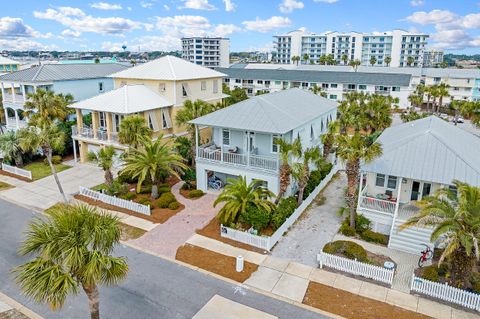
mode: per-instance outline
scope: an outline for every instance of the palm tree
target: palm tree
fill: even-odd
[[[73,96],[69,94],[65,95],[61,94],[56,94],[52,91],[47,91],[39,88],[35,93],[31,93],[27,95],[28,99],[24,105],[24,114],[29,120],[29,125],[35,126],[37,121],[48,121],[52,122],[56,120],[63,120],[71,113],[71,109],[67,108],[68,104],[73,103]]]
[[[427,96],[427,100],[426,109],[428,113],[430,108],[430,103],[432,95],[432,92],[433,90],[431,86],[424,86],[423,90],[424,92]]]
[[[0,152],[3,153],[4,159],[5,159],[11,162],[13,161],[17,167],[22,167],[23,165],[22,150],[20,146],[20,142],[17,134],[13,131],[7,131],[6,133],[0,136]]]
[[[357,185],[360,175],[360,163],[363,162],[367,163],[371,161],[382,154],[382,150],[381,145],[377,143],[371,144],[369,140],[359,132],[355,132],[353,135],[341,134],[335,136],[336,155],[346,163],[346,172],[348,184],[347,191],[347,203],[349,208],[350,222],[350,227],[355,228],[357,196]]]
[[[183,159],[179,154],[174,151],[178,145],[168,140],[163,140],[163,135],[160,135],[156,140],[152,141],[152,139],[143,137],[139,141],[141,146],[137,149],[131,149],[125,154],[123,173],[131,175],[134,178],[138,178],[137,188],[137,192],[140,192],[142,184],[146,179],[150,180],[152,184],[151,197],[154,199],[158,198],[158,186],[161,180],[162,174],[172,175],[180,179],[180,174],[188,167],[183,163]]]
[[[385,57],[384,61],[387,67],[390,65],[392,58],[390,56],[386,56],[388,57]]]
[[[323,158],[318,147],[312,147],[307,149],[300,152],[299,157],[300,161],[292,164],[291,173],[294,178],[297,182],[299,191],[297,201],[298,205],[302,204],[304,191],[310,176],[310,169],[312,166],[317,168],[320,167],[323,162]]]
[[[480,127],[480,102],[476,101],[454,101],[458,106],[459,113],[466,118],[469,118],[472,122],[472,123],[478,127]]]
[[[308,54],[304,54],[303,57],[303,59],[305,63],[306,64],[309,59],[309,55]]]
[[[358,69],[358,65],[359,66],[361,65],[361,61],[357,59],[358,60],[350,60],[349,65],[350,67],[351,65],[354,69],[356,73]]]
[[[328,64],[327,63],[327,56],[325,55],[321,55],[319,59],[319,64],[324,65]]]
[[[432,98],[433,98],[432,103],[432,112],[435,113],[436,111],[436,103],[438,96],[439,98],[439,93],[440,93],[438,89],[438,85],[434,85],[430,87],[429,88],[429,92]]]
[[[457,190],[455,192],[447,188],[440,189],[432,196],[426,198],[416,204],[421,208],[419,212],[400,227],[405,228],[413,226],[430,226],[434,228],[430,238],[433,243],[439,240],[444,244],[445,248],[439,260],[439,266],[447,258],[451,258],[450,265],[452,272],[452,284],[456,285],[466,279],[474,266],[475,260],[479,261],[480,253],[479,239],[480,221],[480,188],[469,185],[458,181],[453,182]]]
[[[373,55],[370,59],[369,64],[370,62],[371,66],[374,66],[377,62],[377,60]]]
[[[300,56],[294,56],[291,58],[292,62],[296,63],[297,67],[300,60]]]
[[[237,180],[233,179],[228,179],[227,184],[221,194],[218,196],[213,205],[215,207],[220,203],[225,203],[218,213],[217,218],[221,224],[228,225],[236,221],[239,216],[246,212],[249,208],[254,207],[265,210],[269,213],[274,209],[275,205],[268,199],[274,196],[274,194],[266,188],[262,186],[262,182],[258,180],[254,180],[247,185],[246,177],[240,176]]]
[[[414,62],[414,58],[412,56],[408,56],[406,62],[407,60],[407,66],[411,66]]]
[[[280,158],[279,178],[280,182],[280,188],[275,203],[278,203],[285,193],[290,183],[291,172],[290,159],[292,155],[296,157],[300,156],[302,146],[298,137],[293,143],[289,143],[279,138],[276,142],[279,148]]]
[[[201,100],[197,100],[194,102],[188,100],[183,103],[183,107],[177,112],[176,117],[176,121],[177,125],[182,126],[186,126],[187,131],[191,140],[191,154],[193,161],[192,166],[195,162],[196,146],[196,138],[195,125],[189,122],[197,118],[208,114],[213,111],[212,105],[208,103]]]
[[[348,56],[345,54],[344,53],[341,57],[341,61],[342,60],[344,65],[347,65],[348,60]]]
[[[62,152],[65,146],[65,132],[52,122],[38,119],[39,120],[35,120],[36,126],[31,126],[27,128],[19,130],[17,133],[20,141],[20,146],[23,151],[34,151],[41,149],[43,154],[47,160],[55,180],[60,193],[62,196],[65,202],[68,202],[57,175],[56,169],[52,162],[53,151]]]
[[[443,102],[443,98],[446,97],[450,97],[449,90],[448,90],[450,86],[448,84],[444,83],[440,83],[437,87],[437,93],[439,98],[438,109],[437,107],[437,112],[440,112],[441,107],[442,109]]]
[[[391,116],[393,100],[390,96],[384,96],[376,94],[365,96],[365,102],[363,108],[365,119],[365,128],[371,135],[379,131],[382,131],[390,126],[392,122],[392,118]]]
[[[118,136],[120,143],[125,144],[137,149],[140,139],[151,136],[152,130],[146,125],[145,118],[141,116],[137,115],[133,115],[125,117],[121,122]]]
[[[333,147],[335,136],[338,132],[339,127],[338,122],[339,121],[335,121],[328,124],[327,133],[321,136],[322,143],[323,147],[323,156],[324,160],[328,160],[328,157]]]
[[[318,86],[315,83],[310,89],[314,94],[319,95],[323,97],[327,97],[327,92],[323,91],[322,87]]]
[[[419,107],[423,102],[423,96],[416,94],[410,94],[408,97],[409,102],[411,103],[412,107]]]
[[[29,226],[26,237],[19,250],[21,255],[34,255],[33,259],[15,268],[16,280],[20,287],[27,296],[37,302],[46,303],[54,310],[62,308],[68,295],[76,295],[80,285],[89,299],[90,317],[94,319],[100,319],[99,305],[100,301],[98,286],[103,285],[113,286],[125,278],[128,272],[128,266],[125,257],[112,257],[113,248],[119,243],[121,232],[118,218],[105,213],[99,213],[96,208],[85,205],[72,206],[68,205],[63,205],[50,212],[48,218],[37,218]]]
[[[113,166],[113,161],[115,154],[115,148],[112,146],[107,146],[100,149],[97,153],[91,152],[88,154],[89,160],[97,162],[99,167],[104,171],[105,179],[105,184],[110,187],[113,182],[113,174],[111,170]]]

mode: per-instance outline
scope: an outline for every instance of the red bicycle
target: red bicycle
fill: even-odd
[[[418,265],[419,267],[423,267],[423,266],[428,260],[432,259],[433,255],[433,252],[429,246],[425,244],[421,244],[426,247],[425,250],[421,251],[421,255],[418,261]]]

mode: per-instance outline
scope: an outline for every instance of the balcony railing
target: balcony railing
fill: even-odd
[[[3,102],[4,102],[15,103],[23,104],[25,102],[24,97],[22,94],[11,94],[5,93],[3,96]],[[14,102],[14,98],[15,98],[15,102]]]
[[[110,132],[110,140],[108,137],[109,134],[104,130],[100,129],[96,131],[90,128],[86,127],[84,127],[79,130],[78,130],[77,126],[72,126],[72,137],[79,137],[101,141],[115,143],[119,144],[118,133],[114,132]]]
[[[368,189],[366,185],[362,190],[360,194],[359,201],[359,208],[367,209],[371,211],[379,212],[393,216],[395,213],[396,208],[398,199],[393,199],[391,200],[378,198],[373,195],[368,194]],[[386,196],[383,194],[378,194],[375,196]]]
[[[198,146],[197,158],[231,165],[236,166],[246,167],[260,169],[277,172],[279,167],[279,159],[275,157],[257,155],[249,154],[251,155],[234,153],[225,150],[219,149],[212,150],[206,146]]]

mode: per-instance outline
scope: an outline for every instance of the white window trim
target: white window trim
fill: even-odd
[[[230,147],[231,137],[231,130],[229,129],[222,129],[221,134],[222,141],[222,145],[225,146]],[[224,136],[224,132],[228,132],[228,144],[226,144],[224,143],[225,139]]]
[[[274,154],[278,154],[279,152],[280,145],[279,147],[279,145],[275,143],[275,139],[279,139],[282,137],[278,134],[272,134],[271,137],[271,153]],[[277,151],[274,151],[274,145],[278,146],[277,147]]]

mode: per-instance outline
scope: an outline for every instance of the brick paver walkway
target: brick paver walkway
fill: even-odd
[[[133,244],[142,248],[171,258],[175,257],[177,249],[185,243],[191,236],[195,234],[195,230],[204,227],[216,215],[221,206],[213,207],[213,203],[217,196],[209,193],[198,199],[194,200],[190,200],[183,197],[179,192],[182,183],[178,183],[172,187],[172,192],[180,203],[185,204],[185,209],[172,217],[166,222],[157,226],[142,237],[130,242]]]

